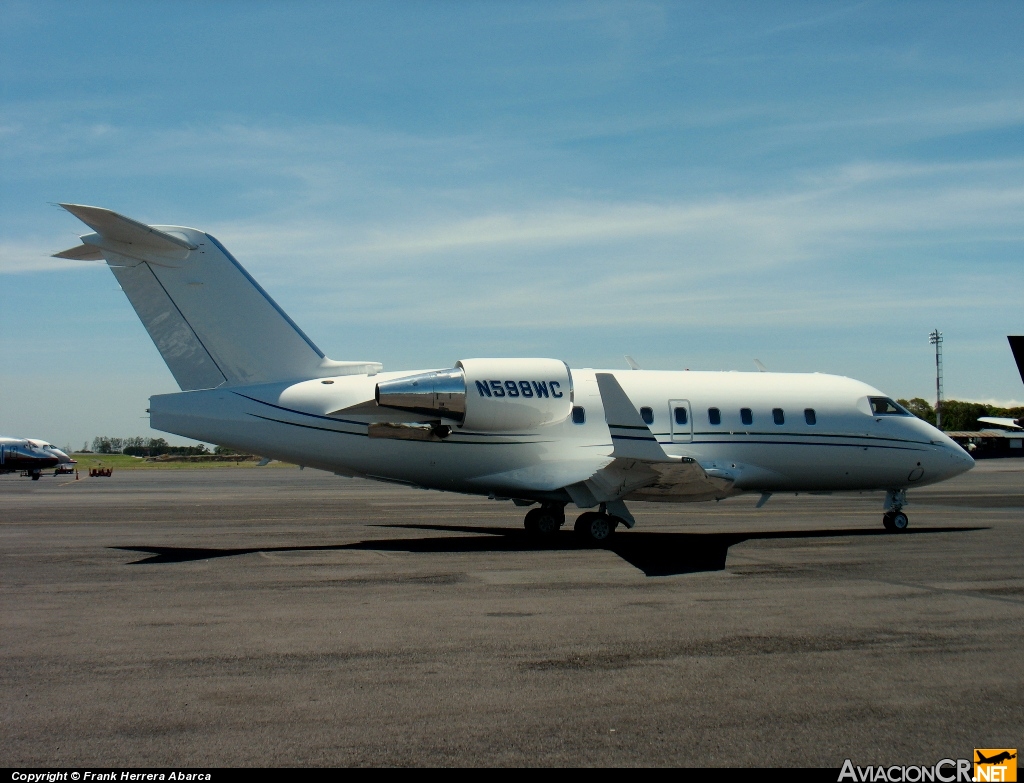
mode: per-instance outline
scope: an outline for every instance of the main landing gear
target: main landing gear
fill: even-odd
[[[620,523],[620,519],[607,513],[602,506],[602,510],[597,512],[585,512],[578,517],[574,525],[574,532],[588,543],[601,544],[609,540]],[[559,505],[546,505],[529,510],[524,520],[524,527],[529,534],[540,537],[550,536],[557,532],[565,523],[564,507]]]
[[[909,525],[909,517],[902,511],[902,507],[906,504],[906,494],[905,490],[899,490],[897,491],[888,491],[886,498],[886,506],[887,510],[883,517],[883,525],[885,529],[891,532],[901,532],[907,529]]]
[[[539,508],[532,509],[525,515],[524,526],[528,533],[543,536],[551,535],[557,532],[565,523],[564,507],[557,505],[544,505]]]
[[[614,533],[620,521],[615,517],[603,512],[585,512],[578,517],[574,525],[574,531],[589,543],[601,544],[609,540]]]

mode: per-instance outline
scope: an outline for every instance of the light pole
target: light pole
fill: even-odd
[[[942,347],[943,335],[936,329],[929,334],[930,344],[935,345],[936,363],[936,404],[935,408],[936,416],[936,427],[941,430],[941,409],[943,393]]]

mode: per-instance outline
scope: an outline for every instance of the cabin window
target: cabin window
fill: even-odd
[[[740,415],[742,424],[747,425],[751,425],[753,420],[752,414],[752,410],[748,408],[742,408],[740,411]]]
[[[784,417],[784,413],[783,409],[779,408],[774,408],[772,412],[773,416],[774,423],[777,425],[783,425],[785,421]]]
[[[711,425],[721,425],[721,414],[719,408],[709,408],[708,413],[709,421]]]
[[[649,407],[641,407],[639,411],[642,419],[645,423],[649,425],[653,424],[654,418],[653,410]]]
[[[676,407],[674,410],[674,420],[677,425],[686,425],[688,421],[688,415],[686,407]]]
[[[816,425],[816,414],[814,410],[809,408],[804,410],[805,421],[807,425]]]
[[[574,424],[585,424],[585,409],[580,406],[573,406],[571,414],[572,420]]]
[[[873,397],[869,399],[873,415],[904,415],[908,416],[913,415],[889,398]]]

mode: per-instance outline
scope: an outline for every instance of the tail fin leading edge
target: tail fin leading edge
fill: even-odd
[[[216,239],[196,229],[172,226],[148,226],[103,208],[61,204],[97,232],[82,237],[83,245],[56,255],[63,257],[86,258],[99,253],[107,262],[181,389],[189,390],[333,375],[376,373],[382,366],[372,362],[335,362],[327,358]]]

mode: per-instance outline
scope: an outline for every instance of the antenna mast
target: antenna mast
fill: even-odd
[[[935,408],[936,416],[936,427],[941,430],[941,408],[943,396],[943,378],[942,355],[942,348],[943,336],[936,328],[929,336],[930,344],[935,345],[936,363],[936,404]]]

